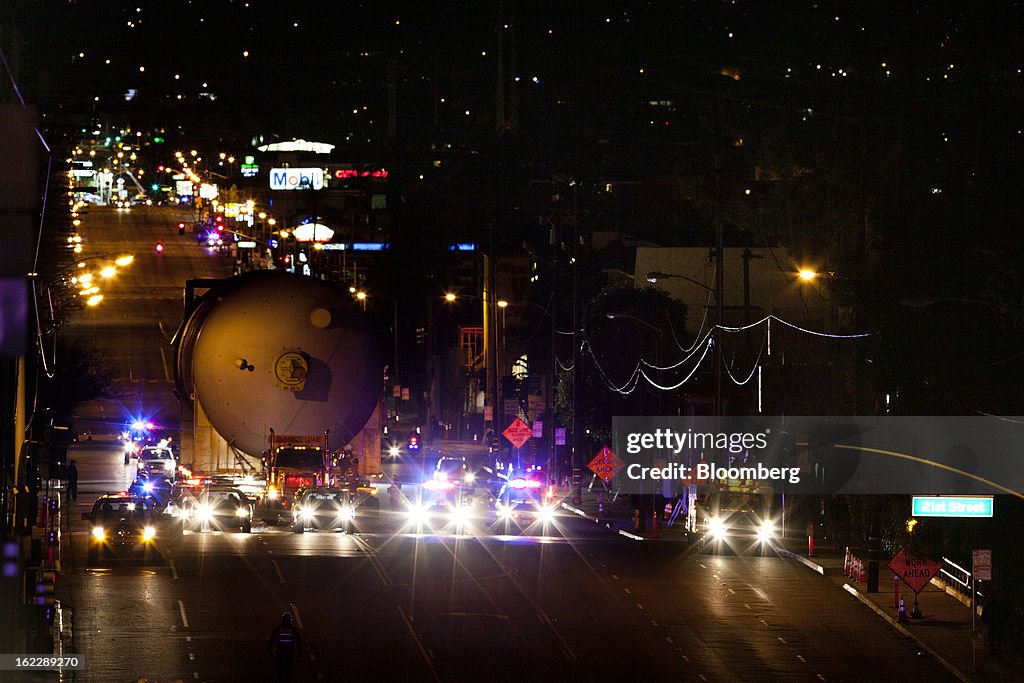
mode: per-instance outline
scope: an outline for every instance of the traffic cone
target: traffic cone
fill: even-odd
[[[865,565],[862,560],[859,564],[859,576],[858,581],[862,583],[866,583],[866,569]]]
[[[845,550],[844,567],[844,575],[848,577],[850,576],[851,566],[851,555],[849,546],[847,546]]]

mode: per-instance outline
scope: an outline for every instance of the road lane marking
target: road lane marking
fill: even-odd
[[[802,656],[801,655],[797,655],[797,659],[802,662],[805,663],[806,663],[806,659]]]
[[[645,610],[644,606],[640,603],[636,603],[637,608],[643,611]]]
[[[199,679],[199,675],[198,672],[193,672],[193,677],[196,681],[197,680]]]
[[[701,563],[698,563],[701,568],[707,568],[705,564]]]
[[[727,589],[730,594],[736,594],[736,592],[734,589],[730,588]]]
[[[768,625],[766,621],[763,619],[759,619],[760,623],[761,623],[766,626]]]
[[[174,561],[172,560],[167,560],[171,571],[172,577],[174,580],[178,580],[179,578]]]
[[[435,682],[440,683],[441,680],[432,660],[415,630],[410,619],[401,606],[400,604],[397,608],[406,627],[413,639],[424,661],[427,665]]]
[[[817,673],[817,678],[823,681],[827,680],[826,679],[824,676],[819,673],[818,675]]]
[[[658,623],[654,620],[652,618],[651,622],[652,626],[657,627],[658,627]]]
[[[751,610],[752,609],[750,605],[748,603],[744,603],[744,607],[749,610]]]
[[[377,556],[376,549],[363,539],[356,535],[350,535],[353,541],[364,553],[380,579],[384,586],[393,586],[395,585]]]
[[[620,577],[618,575],[614,574],[611,574],[612,578],[616,580],[619,580]]]
[[[297,606],[293,604],[289,604],[290,608],[294,618],[296,624],[300,630],[304,630],[304,626],[298,610]]]
[[[685,655],[681,655],[682,659],[686,662],[688,663],[690,662],[690,658]]]
[[[786,644],[786,640],[783,637],[779,636],[781,637],[777,637],[778,641],[783,644]]]
[[[570,655],[571,661],[579,667],[579,661],[574,652],[560,632],[555,626],[553,622],[544,610],[539,610],[546,624],[558,640],[563,647],[564,651]]]
[[[704,681],[706,681],[707,680],[705,676],[703,674],[699,674],[699,678]]]
[[[189,655],[190,662],[195,660],[195,656],[194,653],[190,652]]]
[[[672,638],[668,636],[665,636],[665,640],[670,644],[674,644],[674,642]]]
[[[275,560],[271,560],[273,566],[279,578],[279,582],[284,585],[285,580],[278,564]]]
[[[626,594],[631,594],[631,592],[630,588],[625,588],[623,589]]]
[[[185,628],[189,628],[189,623],[186,614],[184,605],[182,601],[178,599],[177,603],[179,608],[180,614],[183,624]]]

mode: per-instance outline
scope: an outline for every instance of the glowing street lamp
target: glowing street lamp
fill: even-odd
[[[804,282],[811,282],[819,276],[818,272],[812,269],[808,268],[801,268],[797,274],[800,280]]]

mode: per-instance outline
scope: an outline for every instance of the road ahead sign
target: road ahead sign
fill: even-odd
[[[966,518],[973,517],[984,518],[993,516],[993,497],[921,496],[913,496],[912,501],[912,517],[957,517]]]
[[[521,448],[523,444],[533,436],[533,430],[524,422],[520,418],[516,418],[502,433],[516,448]]]
[[[588,463],[588,468],[592,471],[607,484],[613,479],[615,475],[626,464],[605,445],[593,460]]]
[[[940,563],[925,559],[912,556],[907,553],[905,549],[901,549],[899,553],[889,562],[888,567],[913,590],[918,593],[930,582],[931,578],[937,574],[940,568]]]

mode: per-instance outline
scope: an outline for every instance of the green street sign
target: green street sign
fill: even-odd
[[[947,517],[970,518],[989,518],[993,516],[993,497],[920,496],[913,496],[912,501],[912,517]]]

